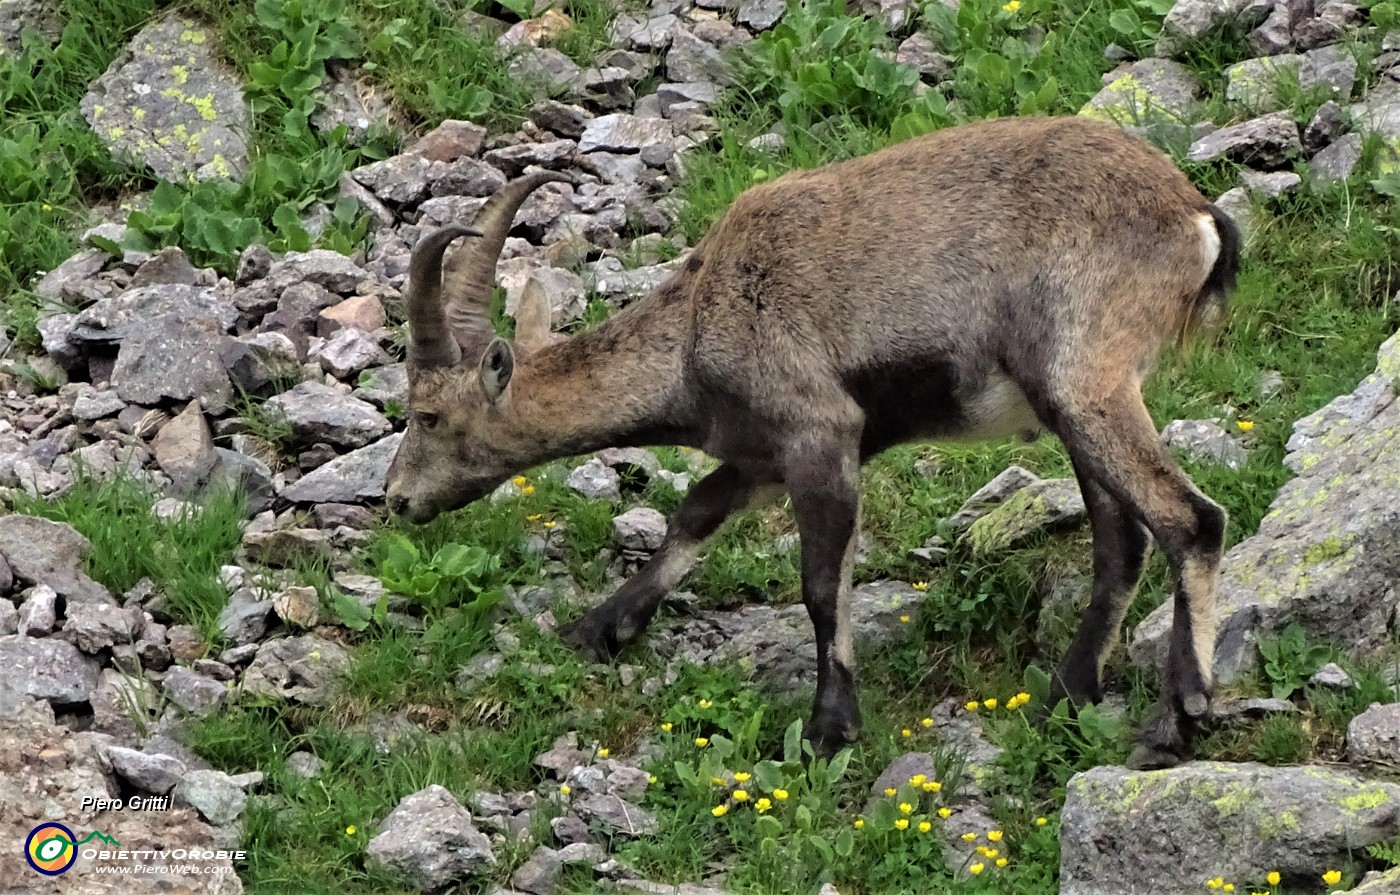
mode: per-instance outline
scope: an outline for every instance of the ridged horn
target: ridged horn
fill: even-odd
[[[472,225],[482,237],[457,250],[449,260],[443,280],[446,294],[446,318],[448,327],[465,355],[471,356],[483,350],[494,334],[489,319],[490,300],[495,283],[496,264],[519,208],[534,190],[546,183],[555,182],[575,183],[573,176],[553,171],[538,171],[516,179],[497,191],[482,208]]]
[[[421,238],[413,249],[404,301],[409,333],[408,358],[418,367],[446,366],[456,364],[461,358],[460,346],[453,338],[449,327],[444,299],[442,270],[444,253],[449,244],[458,238],[480,236],[475,230],[461,226],[445,226]]]

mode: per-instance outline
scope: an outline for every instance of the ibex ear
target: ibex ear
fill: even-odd
[[[497,402],[506,390],[513,372],[514,360],[512,351],[508,343],[500,339],[494,339],[487,347],[479,363],[480,380],[488,400],[493,403]]]
[[[530,277],[526,283],[515,314],[515,343],[525,351],[531,353],[545,346],[550,341],[552,309],[544,288],[536,278]]]

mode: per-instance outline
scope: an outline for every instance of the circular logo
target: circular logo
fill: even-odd
[[[35,827],[30,833],[25,844],[25,856],[30,866],[39,873],[51,876],[59,875],[71,867],[77,857],[74,834],[64,825],[54,822],[48,822]]]

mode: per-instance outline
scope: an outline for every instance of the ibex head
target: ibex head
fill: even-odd
[[[387,473],[386,496],[389,508],[413,522],[424,522],[483,497],[513,474],[534,464],[538,445],[513,412],[511,383],[518,364],[550,340],[550,307],[541,287],[531,280],[516,314],[516,338],[512,343],[495,336],[488,317],[497,260],[519,207],[533,190],[546,182],[570,182],[568,175],[542,171],[514,180],[490,199],[471,228],[449,225],[422,238],[414,248],[404,300],[408,326],[409,416],[407,430]],[[444,272],[443,257],[448,245],[462,236],[470,240],[449,259]]]

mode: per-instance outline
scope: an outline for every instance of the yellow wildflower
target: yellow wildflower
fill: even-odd
[[[749,800],[749,793],[743,789],[735,789],[732,794],[733,799],[737,802],[743,802]]]
[[[988,858],[995,857],[998,851],[985,846],[978,846],[975,850],[980,856]]]
[[[712,702],[707,699],[699,699],[698,705],[700,709],[708,709],[712,706]]]
[[[968,842],[973,842],[978,838],[978,834],[974,832],[967,832],[961,836],[962,840]]]
[[[911,621],[911,616],[907,615],[908,614],[899,616],[899,621],[906,624]]]
[[[930,781],[923,783],[921,788],[926,792],[937,793],[941,791],[942,785],[940,781]]]
[[[907,815],[912,813],[913,808],[912,804],[908,803],[900,803],[898,806],[900,812]]]
[[[998,700],[994,697],[983,700],[982,706],[991,711],[998,706]]]
[[[542,518],[542,514],[531,514],[526,517],[528,522],[537,522]]]
[[[714,786],[718,786],[722,787],[727,785],[727,781],[723,778],[719,777],[712,777],[710,781]]]
[[[863,829],[865,825],[865,822],[863,818],[857,818],[853,823],[853,827],[858,830]]]
[[[696,746],[699,748],[704,748],[710,744],[708,738],[703,737],[699,737],[694,740],[695,747]]]
[[[660,730],[663,732],[670,732],[673,728],[673,724],[670,722],[663,722],[660,726]]]
[[[518,475],[512,478],[512,483],[517,487],[523,488],[527,484],[528,480],[524,475]]]
[[[658,779],[656,775],[649,775],[648,780],[648,785],[653,785],[657,783]]]
[[[926,833],[930,832],[932,828],[932,824],[927,821],[923,821],[918,824],[918,828],[919,832]]]
[[[1234,883],[1225,883],[1222,890],[1226,893],[1233,893],[1235,888]]]
[[[971,865],[968,869],[972,875],[979,875],[984,871],[985,867],[983,863],[979,862]]]
[[[933,725],[933,719],[930,717],[926,717],[920,721],[920,725],[925,728],[931,728]]]
[[[712,815],[718,818],[723,816],[728,812],[728,808],[727,804],[721,804],[714,807],[711,811]]]
[[[906,830],[909,825],[909,820],[905,818],[901,818],[895,821],[895,827],[899,830]]]
[[[557,522],[553,520],[546,520],[541,524],[546,528],[554,528],[557,524]]]
[[[354,824],[347,826],[345,831],[347,835],[351,836],[355,835],[357,827]]]
[[[1244,420],[1240,420],[1236,424],[1240,431],[1245,432],[1251,431],[1254,427],[1254,423],[1252,421]]]
[[[923,774],[917,774],[909,777],[909,784],[916,787],[921,786],[927,780],[927,776]]]
[[[1008,858],[1002,857],[997,859],[995,863],[997,867],[1002,868],[1006,867],[1008,863]]]
[[[1048,823],[1048,819],[1042,816],[1036,818],[1034,822],[1036,826],[1044,826]]]
[[[1220,889],[1223,887],[1224,881],[1222,877],[1217,877],[1210,880],[1208,880],[1206,884],[1208,888],[1215,889]]]
[[[1022,4],[1021,4],[1020,0],[1009,0],[1002,8],[1006,13],[1013,14],[1019,10]]]
[[[1329,886],[1338,884],[1341,881],[1342,875],[1340,871],[1333,869],[1329,869],[1322,877],[1323,882]]]
[[[778,801],[785,801],[789,796],[788,791],[784,789],[778,788],[778,789],[773,790],[772,796]]]
[[[735,780],[740,783],[744,783],[751,779],[751,775],[747,772],[735,772],[733,776]]]
[[[916,581],[911,584],[911,587],[917,591],[926,591],[928,587],[928,583],[925,581]]]
[[[964,707],[967,711],[972,712],[978,711],[979,705],[978,701],[973,700],[966,703]]]
[[[764,813],[771,809],[772,805],[771,801],[767,798],[760,798],[755,803],[755,809],[760,813]]]
[[[884,791],[884,795],[891,798],[895,796],[897,792],[897,790],[893,788],[886,788]]]
[[[521,494],[527,496],[532,495],[535,491],[535,487],[532,485],[526,485],[521,488]]]
[[[559,786],[559,791],[561,795],[568,796],[572,791],[571,787],[567,784]]]
[[[48,212],[53,210],[53,207],[47,203],[43,203],[41,207],[44,212]]]
[[[947,807],[940,807],[937,812],[938,816],[942,819],[947,819],[952,815],[952,810]]]
[[[1266,879],[1267,883],[1272,886],[1276,886],[1280,884],[1281,880],[1281,875],[1277,870],[1271,871],[1267,874]]]
[[[901,736],[906,738],[912,735],[911,729],[907,728],[903,728],[901,731]]]
[[[1025,692],[1018,692],[1014,697],[1020,705],[1024,705],[1031,701],[1031,695]]]
[[[605,759],[609,757],[610,751],[606,748],[599,748],[597,751],[597,757]]]
[[[988,840],[992,842],[999,842],[1003,839],[1003,834],[1001,830],[992,830],[987,833]]]

